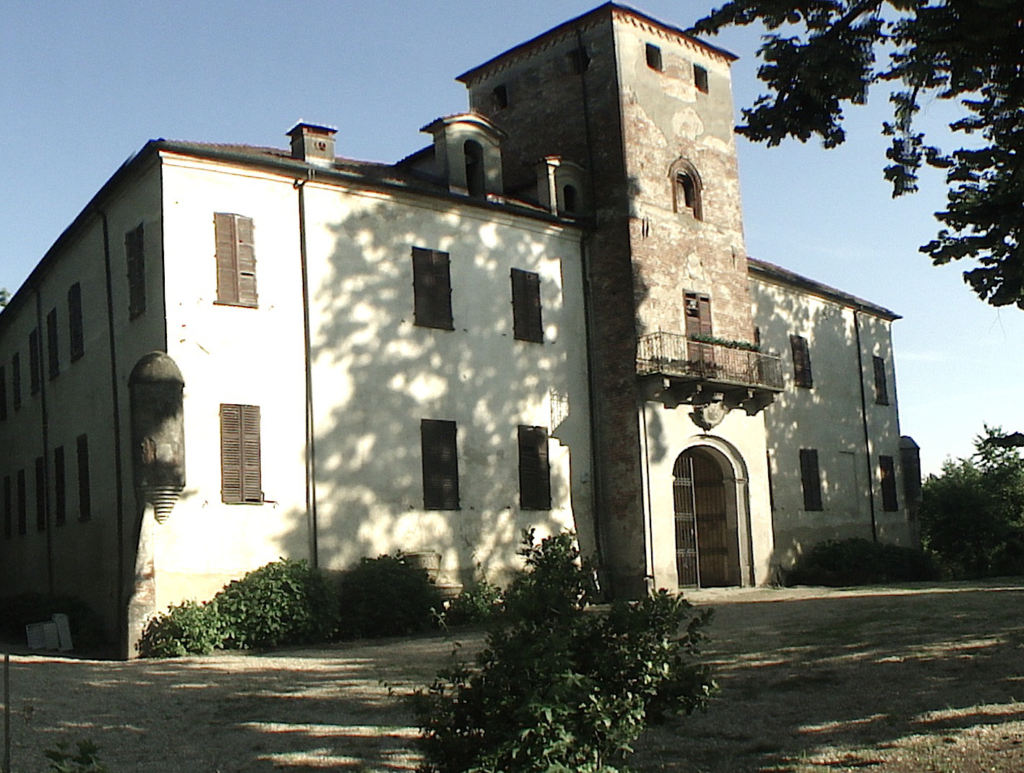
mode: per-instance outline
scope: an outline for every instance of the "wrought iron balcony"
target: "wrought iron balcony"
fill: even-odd
[[[742,407],[751,415],[771,403],[775,394],[783,390],[783,375],[780,356],[723,345],[692,340],[681,334],[658,332],[639,338],[637,352],[637,371],[640,376],[659,376],[658,383],[650,392],[649,397],[670,404],[688,403],[697,405],[723,401],[730,407]]]

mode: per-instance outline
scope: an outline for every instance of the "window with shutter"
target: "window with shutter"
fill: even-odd
[[[57,311],[55,307],[47,315],[48,366],[48,375],[51,380],[56,378],[60,374],[59,353],[59,339],[57,323]]]
[[[880,456],[879,458],[883,504],[883,510],[887,512],[894,512],[899,510],[897,492],[894,457],[888,456]]]
[[[66,521],[65,454],[63,445],[54,449],[54,503],[55,523],[62,526]]]
[[[7,390],[7,386],[6,371],[4,366],[0,366],[0,421],[6,420],[8,417]]]
[[[146,309],[145,267],[144,250],[144,224],[139,224],[136,228],[126,233],[125,238],[125,246],[127,262],[127,274],[129,294],[129,319],[135,319],[144,313]]]
[[[47,528],[46,505],[46,486],[45,463],[43,457],[37,457],[35,461],[35,493],[36,515],[36,529],[43,532]]]
[[[3,528],[4,538],[11,538],[13,534],[13,502],[12,481],[10,476],[5,476],[3,480],[3,515],[4,519]]]
[[[223,403],[220,407],[221,440],[222,502],[232,504],[258,504],[263,502],[261,474],[260,425],[260,406]]]
[[[418,326],[450,330],[454,330],[451,299],[450,264],[449,253],[415,247],[412,248],[414,295],[414,323]]]
[[[430,510],[460,510],[457,442],[457,430],[455,421],[422,419],[421,424],[421,444],[424,508]]]
[[[21,378],[20,353],[15,353],[12,358],[12,403],[15,411],[20,410],[22,400],[21,387]]]
[[[875,403],[881,405],[888,405],[889,401],[887,387],[887,381],[885,364],[885,360],[881,357],[875,356],[873,359],[874,383]]]
[[[33,396],[40,391],[42,379],[42,368],[39,330],[36,328],[30,332],[29,339],[30,371],[30,392]]]
[[[544,338],[542,320],[542,312],[539,274],[513,268],[511,274],[514,335],[515,339],[531,342],[543,343]]]
[[[806,388],[813,388],[813,380],[809,350],[807,339],[798,335],[790,335],[791,348],[794,367],[794,379],[796,386]]]
[[[23,535],[27,533],[27,491],[25,469],[17,471],[17,502],[18,524],[18,534]]]
[[[88,437],[84,434],[78,436],[76,440],[78,483],[79,521],[87,521],[91,519],[91,494]]]
[[[68,312],[69,326],[70,356],[72,363],[84,356],[84,335],[81,288],[80,283],[75,283],[68,290]]]
[[[520,425],[518,429],[520,496],[520,508],[528,510],[551,510],[551,501],[550,473],[548,453],[548,433],[546,428]]]
[[[696,89],[703,93],[708,93],[709,89],[708,77],[708,73],[707,69],[694,63],[693,68],[694,80]]]
[[[229,213],[214,213],[217,283],[217,303],[254,308],[258,307],[254,242],[254,224],[251,218]]]
[[[822,511],[822,492],[817,449],[800,449],[799,453],[804,505],[804,511]]]

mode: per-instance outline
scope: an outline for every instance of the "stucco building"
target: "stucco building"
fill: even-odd
[[[512,566],[521,529],[575,529],[609,593],[629,598],[648,588],[762,584],[813,542],[848,535],[906,543],[910,524],[903,491],[890,326],[896,314],[745,255],[727,53],[629,8],[608,3],[464,73],[470,110],[428,123],[429,146],[390,166],[337,157],[333,129],[299,123],[286,149],[153,140],[115,174],[55,243],[0,317],[0,570],[4,594],[35,590],[80,595],[100,611],[125,650],[147,614],[185,598],[208,598],[229,580],[282,555],[339,571],[363,557],[398,550],[440,553],[442,582],[469,583],[481,572],[496,581]]]

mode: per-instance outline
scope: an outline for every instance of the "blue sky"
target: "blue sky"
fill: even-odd
[[[0,287],[17,288],[56,238],[120,164],[151,138],[286,146],[285,132],[300,119],[338,127],[338,154],[354,158],[393,162],[427,143],[418,130],[433,118],[466,109],[465,90],[453,77],[495,55],[597,5],[597,0],[520,0],[496,4],[451,0],[368,3],[342,0],[147,2],[6,0],[0,4]],[[932,213],[943,206],[945,189],[940,175],[928,175],[919,194],[894,201],[881,175],[885,144],[878,131],[888,105],[882,92],[848,116],[848,144],[833,152],[793,142],[771,149],[738,140],[748,253],[891,308],[905,318],[895,323],[896,372],[902,431],[920,443],[925,471],[936,471],[947,456],[967,456],[984,423],[1024,432],[1024,312],[990,307],[977,300],[960,279],[966,265],[935,268],[917,249],[938,231]],[[709,40],[741,56],[732,69],[737,113],[757,96],[756,32],[742,29]],[[713,6],[702,0],[645,0],[633,6],[669,24],[686,27]],[[940,127],[949,107],[939,102],[926,109],[926,120]]]

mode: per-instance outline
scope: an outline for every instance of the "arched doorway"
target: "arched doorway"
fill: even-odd
[[[675,520],[676,567],[679,587],[715,587],[741,585],[741,576],[739,541],[735,506],[730,507],[729,497],[735,497],[735,488],[729,482],[721,464],[710,451],[697,447],[685,450],[676,460],[673,470],[673,485]]]

